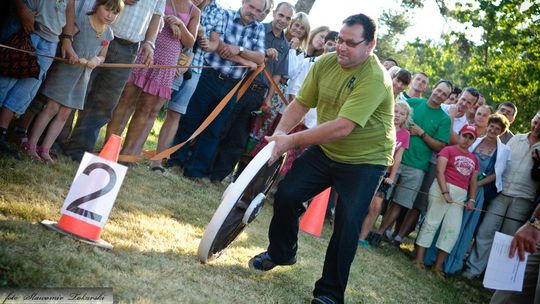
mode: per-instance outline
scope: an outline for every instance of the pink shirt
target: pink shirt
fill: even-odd
[[[448,146],[444,148],[438,153],[439,157],[444,157],[448,159],[447,167],[444,173],[447,182],[463,189],[468,190],[468,187],[471,176],[475,170],[479,170],[479,162],[472,152],[463,152],[458,149],[456,145]],[[476,176],[472,177],[476,179]]]
[[[399,148],[403,147],[406,151],[409,147],[410,133],[407,129],[401,128],[400,129],[396,131],[396,146],[394,152],[395,156],[395,152],[399,150]]]

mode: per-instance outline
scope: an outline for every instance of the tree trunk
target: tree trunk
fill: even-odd
[[[310,11],[315,1],[316,0],[298,0],[295,6],[295,11],[298,12],[303,12],[307,14],[309,14]]]

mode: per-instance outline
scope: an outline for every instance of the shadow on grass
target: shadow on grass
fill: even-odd
[[[272,211],[271,204],[266,204],[259,216],[220,258],[206,265],[201,265],[196,258],[197,247],[203,232],[220,202],[225,186],[199,185],[176,175],[163,176],[149,172],[146,166],[131,166],[101,237],[115,246],[114,251],[105,251],[56,234],[38,224],[42,219],[59,220],[61,207],[77,168],[78,164],[62,160],[55,167],[38,163],[20,162],[0,157],[0,190],[0,287],[114,287],[115,295],[121,302],[166,303],[289,303],[308,302],[314,283],[320,275],[331,228],[326,226],[321,240],[300,233],[298,264],[292,267],[281,267],[266,273],[252,272],[246,267],[250,257],[264,250],[267,244],[267,231]],[[347,303],[484,303],[489,301],[488,293],[479,287],[450,280],[442,281],[432,278],[426,273],[418,273],[413,270],[408,259],[391,249],[360,251],[352,267],[347,293]]]
[[[142,301],[165,303],[181,302],[194,303],[235,303],[242,302],[275,303],[277,299],[282,299],[286,302],[308,301],[309,292],[298,296],[298,288],[310,290],[310,282],[302,282],[294,268],[289,267],[266,273],[255,272],[240,264],[225,264],[217,261],[208,265],[199,264],[195,256],[172,250],[162,252],[150,251],[140,251],[130,246],[117,246],[111,251],[103,250],[55,233],[36,223],[31,223],[21,220],[5,220],[0,222],[0,281],[3,287],[23,287],[27,288],[60,287],[113,287],[115,296],[123,302]]]

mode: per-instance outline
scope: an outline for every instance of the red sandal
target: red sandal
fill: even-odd
[[[50,153],[50,149],[49,149],[41,146],[37,148],[37,152],[43,161],[49,164],[55,164],[55,162],[51,156]]]
[[[42,161],[42,159],[39,155],[36,150],[36,145],[26,142],[22,144],[22,147],[26,154],[35,160]]]

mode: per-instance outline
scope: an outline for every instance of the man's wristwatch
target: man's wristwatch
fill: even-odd
[[[535,226],[535,228],[540,230],[540,219],[535,217],[534,215],[530,218],[529,222],[534,228]]]
[[[244,53],[244,49],[245,50],[243,46],[240,46],[239,49],[239,53],[240,55],[243,51]]]
[[[63,34],[63,33],[59,35],[59,39],[67,39],[71,41],[72,43],[73,41],[73,35]]]

